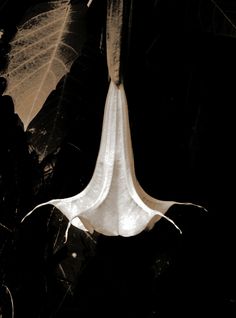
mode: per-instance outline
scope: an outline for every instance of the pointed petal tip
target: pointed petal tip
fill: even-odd
[[[37,206],[30,211],[22,218],[21,223],[23,223],[27,217],[28,218],[39,206]]]
[[[54,204],[53,202],[58,200],[50,200],[52,201],[45,202],[40,204],[36,206],[30,211],[22,218],[21,222],[22,224],[25,220],[27,218],[37,209],[43,206],[48,205],[54,205]]]
[[[147,225],[146,228],[148,231],[152,230],[156,223],[162,218],[166,219],[169,222],[178,230],[181,235],[182,233],[182,231],[174,221],[170,218],[163,214],[162,216],[159,211],[158,214],[153,217]]]

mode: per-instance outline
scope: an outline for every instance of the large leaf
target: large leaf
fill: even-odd
[[[74,98],[70,98],[69,93],[73,94],[73,89],[77,83],[77,79],[73,77],[68,73],[59,83],[55,91],[52,92],[47,99],[42,108],[39,112],[34,118],[29,125],[27,130],[29,134],[28,135],[28,142],[32,145],[38,156],[40,163],[48,154],[53,153],[58,151],[61,143],[66,133],[66,126],[68,126],[69,117],[73,115],[73,114],[70,115],[71,110],[71,100],[74,100]],[[77,106],[78,102],[76,102],[73,106]]]
[[[69,1],[61,0],[39,4],[30,10],[11,43],[11,48],[8,67],[5,74],[1,74],[7,79],[8,85],[5,94],[12,96],[15,106],[16,111],[23,122],[26,129],[32,119],[39,111],[50,93],[56,86],[58,82],[69,70],[73,62],[78,56],[85,35],[83,15],[86,10],[84,5],[71,5]]]
[[[69,73],[64,76],[59,82],[56,88],[49,96],[39,112],[30,123],[27,129],[28,142],[37,154],[40,162],[44,160],[48,155],[57,154],[65,140],[77,144],[78,136],[84,136],[85,133],[87,138],[79,137],[80,148],[86,146],[81,144],[81,139],[85,141],[83,142],[91,147],[91,142],[95,141],[95,150],[98,145],[94,139],[93,131],[100,132],[101,126],[103,107],[107,86],[106,60],[97,49],[94,49],[91,42],[84,45],[80,56],[73,64]],[[72,146],[74,151],[78,151],[77,147]],[[89,121],[89,126],[86,120],[86,117]],[[88,126],[93,127],[88,130]],[[73,135],[76,136],[75,140]]]

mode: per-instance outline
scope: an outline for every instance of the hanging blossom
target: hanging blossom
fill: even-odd
[[[113,236],[121,235],[126,237],[135,235],[141,232],[145,229],[151,229],[157,221],[163,217],[170,222],[181,232],[177,225],[169,218],[165,214],[170,207],[174,204],[191,204],[189,203],[179,203],[172,201],[162,201],[154,198],[149,195],[143,190],[138,181],[135,174],[133,153],[132,148],[128,115],[128,107],[123,84],[117,85],[111,80],[106,101],[100,148],[94,172],[91,180],[85,189],[75,196],[63,199],[54,199],[36,206],[32,211],[28,213],[25,217],[29,216],[34,210],[44,205],[51,204],[61,211],[68,218],[69,223],[82,230],[92,233],[95,231],[104,235]]]
[[[151,229],[158,220],[164,218],[171,223],[181,232],[177,225],[169,218],[165,214],[173,204],[191,204],[189,203],[179,203],[172,201],[161,201],[150,196],[143,190],[138,181],[135,174],[133,153],[130,132],[128,113],[128,106],[122,81],[121,52],[124,30],[124,19],[128,17],[125,15],[124,0],[107,0],[106,40],[108,73],[111,79],[106,101],[102,133],[99,152],[94,172],[91,180],[85,189],[80,193],[70,198],[50,200],[37,206],[30,212],[25,217],[29,216],[34,210],[44,205],[51,204],[61,211],[69,220],[66,237],[71,224],[80,229],[92,233],[95,231],[104,235],[113,236],[119,235],[127,237],[135,235],[141,232],[145,229]],[[92,0],[87,3],[89,7]]]

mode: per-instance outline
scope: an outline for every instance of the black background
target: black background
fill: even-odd
[[[104,106],[108,83],[104,40],[100,42],[105,23],[105,1],[94,0],[87,14],[87,37],[81,54],[72,67],[66,86],[66,94],[71,103],[59,110],[61,115],[56,120],[56,131],[51,129],[57,103],[64,79],[50,96],[42,111],[31,124],[31,130],[25,133],[10,98],[2,96],[0,102],[0,141],[1,145],[0,172],[0,316],[11,317],[11,303],[6,287],[11,291],[16,317],[88,317],[96,315],[103,317],[164,317],[213,317],[217,314],[221,317],[236,317],[235,263],[234,258],[235,245],[234,200],[234,162],[233,158],[235,129],[234,110],[236,103],[235,85],[236,63],[235,15],[236,7],[235,1],[165,0],[133,1],[132,22],[124,63],[125,85],[129,106],[131,129],[137,177],[144,189],[154,197],[180,201],[191,201],[207,208],[208,213],[193,207],[174,207],[167,213],[183,230],[182,236],[163,220],[157,223],[154,229],[131,238],[107,237],[95,234],[91,237],[75,229],[71,229],[68,244],[62,242],[67,222],[60,213],[48,207],[40,210],[21,224],[20,219],[36,204],[54,198],[71,196],[82,190],[90,180],[98,151]],[[30,0],[26,1],[0,0],[0,26],[5,32],[0,44],[0,61],[2,70],[6,64],[6,54],[10,48],[8,44],[26,10],[38,1]],[[48,144],[47,153],[39,163],[38,156]],[[46,130],[43,139],[39,136],[42,129]],[[1,80],[1,90],[4,91],[4,80]]]

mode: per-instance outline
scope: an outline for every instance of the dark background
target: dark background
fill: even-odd
[[[48,207],[40,209],[23,223],[19,221],[35,205],[48,199],[71,196],[81,191],[90,180],[98,151],[104,106],[108,83],[104,40],[100,40],[105,28],[105,1],[94,0],[87,14],[87,36],[81,54],[72,67],[70,74],[61,80],[56,90],[52,92],[39,115],[33,121],[25,134],[20,120],[14,112],[14,104],[8,96],[2,96],[0,100],[0,285],[0,317],[11,317],[10,290],[14,304],[15,317],[120,317],[124,318],[211,317],[236,317],[234,201],[234,162],[233,158],[235,129],[234,110],[236,103],[235,85],[236,63],[236,5],[234,1],[186,0],[164,0],[133,1],[131,29],[128,33],[124,63],[125,84],[129,106],[131,129],[137,177],[144,189],[155,198],[182,201],[190,201],[208,208],[208,213],[193,207],[174,207],[167,213],[183,231],[182,236],[164,220],[159,221],[153,230],[130,238],[108,237],[96,234],[90,236],[72,227],[67,244],[62,243],[67,222],[59,212]],[[26,10],[39,1],[31,0],[26,1],[0,0],[0,27],[5,31],[0,46],[0,63],[2,70],[6,65],[9,42]],[[58,109],[58,101],[63,85],[66,87],[63,98],[67,101]],[[2,78],[0,91],[4,91],[5,83]]]

